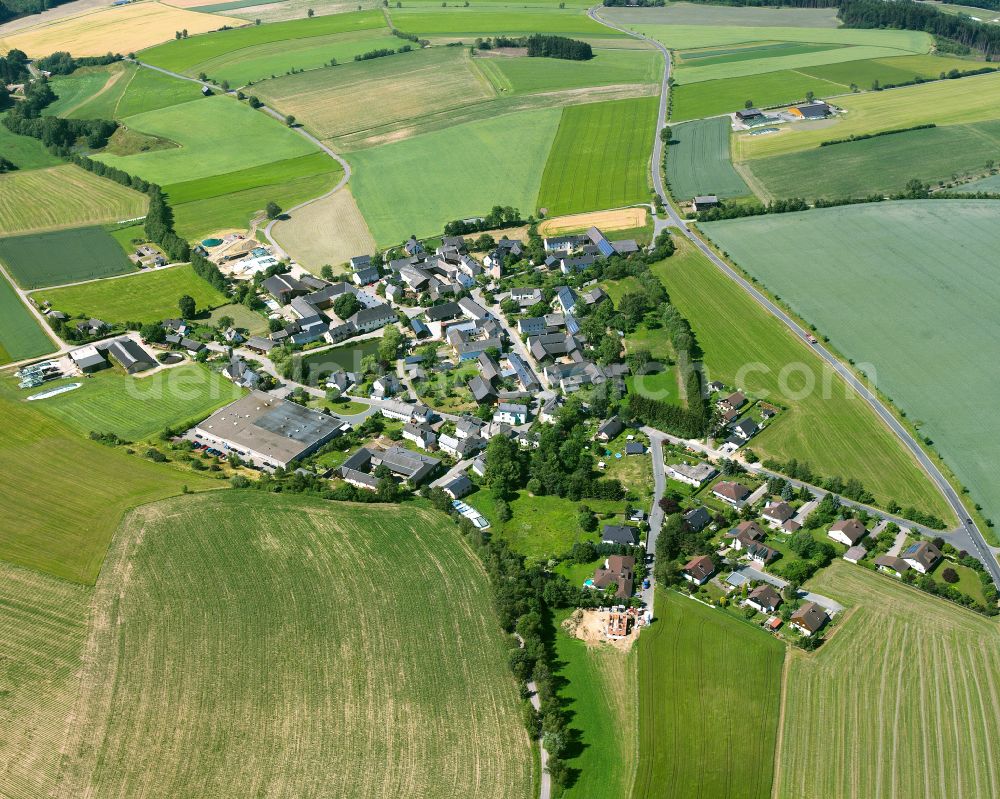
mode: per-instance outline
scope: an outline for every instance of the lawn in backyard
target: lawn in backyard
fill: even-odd
[[[42,233],[0,238],[0,259],[20,286],[29,289],[128,273],[135,269],[118,242],[103,228],[93,226]]]
[[[147,196],[71,164],[64,164],[50,168],[10,172],[0,176],[0,235],[22,234],[36,231],[55,230],[137,218],[145,215],[148,202]]]
[[[671,796],[725,796],[743,799],[768,799],[771,795],[774,754],[779,717],[782,667],[786,646],[760,629],[673,592],[657,589],[655,622],[640,635],[634,654],[638,661],[639,707],[639,759],[632,795],[639,799],[662,796],[663,786],[670,786]]]
[[[988,172],[1000,151],[1000,120],[962,125],[952,125],[906,132],[752,160],[746,165],[771,197],[780,198],[807,195],[810,199],[893,194],[903,191],[908,181],[918,179],[932,185],[951,181],[954,176],[976,175]]]
[[[698,195],[708,194],[726,198],[750,195],[751,191],[732,165],[730,150],[730,120],[723,117],[692,122],[671,127],[672,139],[667,150],[667,177],[671,193],[677,199],[686,200]]]
[[[244,304],[227,304],[215,308],[204,323],[214,327],[224,317],[232,318],[234,327],[240,330],[248,330],[252,336],[264,334],[268,331],[268,321],[263,315],[249,309]]]
[[[385,246],[397,244],[411,235],[426,236],[440,232],[447,221],[488,213],[494,205],[513,206],[526,216],[534,211],[543,169],[561,116],[558,108],[528,112],[464,124],[354,153],[352,157],[356,170],[352,179],[353,193],[377,243]]]
[[[658,99],[651,97],[572,106],[563,109],[557,133],[547,160],[538,193],[537,208],[547,208],[548,216],[611,208],[649,201],[649,162],[652,149]]]
[[[58,581],[30,580],[2,569],[0,639],[8,664],[3,710],[17,709],[6,725],[0,752],[13,766],[0,775],[0,790],[9,795],[41,796],[62,784],[73,795],[249,796],[278,773],[289,795],[358,798],[379,794],[529,799],[538,776],[514,681],[506,664],[509,642],[502,636],[484,569],[445,515],[419,508],[356,506],[257,491],[222,491],[146,505],[125,516],[95,588],[71,591]],[[356,734],[367,725],[393,736]],[[58,742],[69,742],[61,757]]]
[[[35,401],[38,410],[57,419],[79,435],[86,436],[92,432],[113,433],[123,439],[133,441],[149,437],[170,426],[181,428],[190,426],[211,414],[214,410],[238,399],[245,392],[220,374],[200,364],[191,363],[157,372],[146,377],[126,375],[115,369],[101,371],[86,380],[80,388],[51,398]],[[55,387],[71,381],[62,381],[51,384]]]
[[[593,646],[568,634],[560,625],[568,613],[560,613],[555,620],[554,644],[556,662],[560,664],[555,677],[565,681],[559,693],[565,710],[570,714],[569,728],[580,735],[571,747],[567,764],[579,772],[571,787],[561,795],[567,799],[619,799],[629,794],[637,760],[636,719],[638,708],[636,656],[634,651],[625,653],[607,644]]]
[[[23,303],[13,287],[4,276],[0,275],[0,364],[42,355],[53,351],[55,347],[52,341],[41,328],[39,324]]]
[[[214,96],[180,104],[126,118],[123,124],[139,132],[168,139],[181,146],[124,156],[101,154],[96,157],[108,164],[162,185],[222,174],[316,152],[315,146],[276,120],[230,97]]]
[[[1000,729],[994,698],[1000,690],[992,658],[1000,643],[997,622],[928,595],[895,580],[837,560],[807,584],[809,589],[836,599],[852,608],[836,633],[816,654],[790,650],[780,750],[776,756],[775,795],[781,799],[825,799],[832,796],[988,795],[1000,780],[1000,765],[989,753]]]
[[[953,517],[938,491],[902,444],[857,395],[798,338],[759,306],[750,296],[682,238],[676,238],[678,254],[652,268],[664,282],[673,303],[690,322],[704,357],[707,380],[719,380],[784,408],[749,445],[759,456],[804,461],[819,475],[857,478],[882,502],[894,500],[904,507],[912,505],[949,520]],[[798,250],[787,249],[788,257]]]
[[[76,582],[93,583],[104,559],[106,548],[125,510],[136,505],[180,493],[185,484],[192,490],[225,485],[219,481],[163,465],[88,440],[37,408],[39,401],[24,402],[28,392],[18,390],[13,379],[0,380],[0,412],[5,424],[5,434],[0,441],[0,469],[5,477],[0,483],[0,501],[6,512],[18,523],[0,526],[0,559]]]
[[[1000,489],[997,485],[994,454],[1000,445],[1000,434],[984,421],[991,395],[1000,388],[1000,378],[992,367],[998,354],[994,308],[1000,300],[994,254],[1000,243],[1000,203],[992,201],[941,200],[869,204],[766,217],[705,225],[705,231],[741,266],[827,336],[842,354],[861,364],[880,390],[890,397],[937,450],[989,516],[1000,518]],[[804,245],[837,239],[836,254],[820,248],[807,260],[795,257]],[[776,239],[784,243],[779,250],[772,246]]]
[[[226,303],[226,297],[197,275],[189,265],[185,265],[135,274],[124,277],[41,291],[31,295],[38,303],[51,302],[51,307],[74,317],[97,317],[108,323],[123,323],[127,321],[154,322],[178,316],[178,299],[185,294],[194,298],[199,312],[205,312]]]

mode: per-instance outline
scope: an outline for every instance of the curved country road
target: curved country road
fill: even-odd
[[[342,189],[348,182],[352,173],[351,165],[341,156],[302,127],[298,126],[292,129],[305,138],[330,157],[337,161],[343,169],[343,176],[335,186],[323,194],[300,203],[288,209],[284,209],[283,214],[290,214],[306,206],[330,196]],[[182,80],[195,83],[201,86],[210,86],[204,81],[136,60],[132,61],[139,66]],[[268,240],[279,256],[288,257],[288,255],[273,237],[272,230],[275,224],[281,220],[276,219],[270,220],[263,231]],[[277,111],[264,103],[258,107],[277,120],[284,122],[285,117]],[[235,97],[237,90],[230,90],[224,93]]]
[[[940,470],[905,427],[901,424],[882,401],[846,366],[821,343],[812,347],[822,359],[851,386],[903,443],[934,482],[958,518],[960,526],[948,536],[956,547],[965,549],[983,563],[995,583],[1000,587],[1000,566],[983,534],[969,515],[959,496]],[[595,6],[588,11],[588,15],[597,22],[632,37],[645,40],[660,50],[666,62],[661,84],[660,101],[651,167],[654,188],[664,204],[669,221],[715,265],[746,291],[765,309],[804,341],[810,334],[714,252],[698,234],[691,230],[670,204],[663,184],[660,167],[663,154],[663,145],[659,133],[666,123],[667,104],[671,63],[668,49],[660,42],[607,21],[600,16]]]

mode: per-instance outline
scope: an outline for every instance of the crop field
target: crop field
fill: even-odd
[[[542,236],[578,232],[585,232],[592,226],[597,226],[607,233],[648,227],[649,213],[646,208],[632,207],[606,211],[584,213],[557,217],[550,217],[539,223],[538,230]]]
[[[478,796],[528,799],[533,787],[534,762],[484,572],[449,521],[429,510],[340,505],[299,497],[228,491],[148,505],[127,515],[92,596],[91,607],[109,623],[89,626],[75,712],[67,715],[63,779],[68,795],[164,797],[274,794],[301,797]]]
[[[51,301],[52,307],[71,316],[97,317],[109,323],[130,321],[153,322],[177,316],[178,311],[177,303],[180,296],[186,294],[194,298],[199,311],[207,310],[226,303],[226,297],[196,275],[190,266],[185,265],[122,277],[37,292],[32,295],[38,302]]]
[[[671,127],[672,141],[667,150],[667,176],[674,198],[687,199],[698,195],[711,194],[726,198],[750,195],[751,191],[732,165],[730,153],[730,123],[727,117],[692,122]]]
[[[1000,686],[993,663],[1000,638],[997,623],[889,579],[837,560],[809,583],[811,590],[830,595],[856,608],[831,640],[815,654],[791,651],[785,693],[786,700],[775,795],[783,799],[818,799],[832,796],[871,799],[894,797],[991,796],[1000,784],[1000,765],[992,755],[1000,724],[995,708]]]
[[[550,33],[570,35],[586,35],[617,39],[618,33],[590,19],[581,8],[568,9],[520,7],[517,11],[474,7],[466,8],[455,5],[445,9],[430,7],[406,7],[390,11],[393,24],[400,30],[422,36],[452,37],[464,34],[473,34],[485,37],[500,34],[517,34]]]
[[[1000,193],[1000,175],[993,174],[982,179],[962,185],[959,190],[963,191],[974,192],[980,191],[994,193]]]
[[[577,62],[552,58],[522,57],[477,57],[472,61],[488,78],[498,94],[522,94],[597,86],[627,84],[650,84],[651,92],[656,90],[662,74],[663,62],[661,55],[656,50],[623,50],[595,49],[595,57],[589,61]]]
[[[288,220],[279,222],[272,230],[272,234],[285,250],[292,255],[299,264],[316,273],[326,264],[336,267],[343,264],[357,254],[375,252],[376,244],[348,186],[332,195],[315,202],[293,213]]]
[[[145,195],[98,176],[72,164],[66,164],[52,168],[12,172],[0,176],[0,235],[20,234],[117,221],[139,217],[145,214],[148,201]]]
[[[217,409],[239,398],[245,392],[220,374],[200,364],[191,363],[157,372],[147,377],[133,377],[114,370],[106,370],[85,381],[82,387],[68,393],[35,402],[39,410],[61,421],[65,426],[81,436],[87,436],[91,432],[110,432],[126,440],[135,441],[160,433],[166,426],[187,427],[208,416]]]
[[[658,99],[651,97],[567,107],[563,109],[558,130],[546,163],[538,195],[537,208],[548,208],[548,214],[554,215],[606,209],[650,200],[649,169]]]
[[[996,118],[996,109],[1000,99],[1000,74],[995,73],[956,80],[939,81],[883,92],[870,92],[838,98],[836,104],[849,112],[829,125],[814,128],[792,125],[782,127],[782,132],[763,136],[739,135],[736,140],[737,160],[746,160],[813,148],[825,140],[906,127],[933,122],[939,126],[984,121]]]
[[[136,505],[181,493],[184,484],[194,491],[221,485],[218,481],[146,460],[83,438],[27,401],[11,380],[0,382],[0,411],[5,423],[5,434],[0,440],[0,469],[5,477],[0,483],[0,502],[8,514],[16,515],[17,523],[0,526],[0,559],[76,582],[92,584],[96,580],[109,541],[125,510]]]
[[[687,50],[706,47],[735,45],[752,42],[802,42],[887,48],[912,53],[926,53],[930,51],[931,40],[928,34],[914,31],[869,29],[773,27],[684,25],[630,24],[630,28],[659,41],[670,49]]]
[[[895,500],[905,507],[912,505],[951,520],[952,516],[942,498],[905,448],[850,389],[812,353],[811,348],[763,310],[751,297],[683,239],[676,239],[679,253],[653,268],[666,286],[672,301],[689,320],[705,356],[708,379],[718,379],[746,390],[750,394],[786,407],[750,445],[759,456],[806,461],[818,474],[857,478],[881,501]]]
[[[557,108],[523,113],[460,125],[354,153],[351,157],[358,170],[352,179],[354,196],[376,242],[387,246],[399,243],[413,233],[423,236],[439,233],[446,222],[488,212],[495,205],[513,206],[526,215],[534,210],[543,168],[559,123],[560,112]],[[643,132],[652,130],[651,123]]]
[[[488,81],[476,70],[466,48],[437,48],[397,55],[269,80],[255,88],[259,97],[284,113],[290,113],[320,138],[331,138],[359,131],[406,124],[411,119],[437,111],[489,99],[495,95]]]
[[[0,364],[43,355],[56,349],[53,342],[40,327],[39,324],[22,302],[12,286],[4,276],[0,274]]]
[[[142,52],[139,56],[142,61],[174,72],[198,74],[200,64],[243,50],[253,59],[254,48],[283,41],[287,50],[295,50],[303,40],[337,34],[385,28],[385,19],[380,11],[370,10],[356,13],[321,16],[310,19],[304,17],[296,20],[265,25],[240,27],[182,40],[170,41]],[[246,21],[238,21],[237,25],[246,25]]]
[[[16,48],[35,58],[66,49],[67,43],[72,43],[72,53],[76,56],[97,56],[112,52],[125,52],[136,51],[173,38],[176,31],[186,29],[192,35],[216,29],[224,25],[242,25],[244,21],[223,16],[204,14],[172,7],[156,2],[145,2],[116,7],[104,7],[82,14],[39,24],[0,38],[0,52]]]
[[[841,85],[793,71],[780,71],[745,77],[714,81],[708,81],[678,86],[671,91],[671,120],[681,121],[732,113],[743,108],[747,100],[760,107],[768,107],[802,101],[811,90],[818,98],[844,93],[846,89]]]
[[[260,18],[262,22],[271,23],[301,19],[306,16],[308,9],[312,8],[317,17],[343,14],[356,11],[359,5],[367,9],[377,9],[383,7],[375,0],[364,0],[360,3],[343,0],[278,0],[271,2],[256,1],[255,3],[243,3],[240,8],[231,10],[219,9],[218,11],[253,22]]]
[[[0,259],[7,267],[13,278],[22,288],[31,289],[128,273],[135,269],[116,240],[101,227],[84,227],[72,229],[4,238],[0,238]]]
[[[864,364],[880,390],[893,399],[941,455],[989,516],[1000,519],[1000,495],[992,455],[1000,444],[1000,434],[982,423],[984,399],[1000,386],[993,363],[997,351],[993,307],[1000,297],[991,253],[1000,245],[1000,203],[950,200],[854,206],[759,218],[762,224],[748,225],[741,220],[706,225],[704,230],[742,266],[823,332],[844,355]],[[805,261],[794,256],[805,242],[827,241],[838,240],[836,255],[820,251]],[[927,336],[927,321],[933,320],[935,335]],[[769,243],[779,239],[785,245],[777,251]]]
[[[951,180],[953,175],[979,174],[988,170],[986,163],[995,161],[1000,147],[1000,120],[962,125],[953,125],[907,132],[860,141],[840,144],[754,160],[747,165],[773,197],[801,196],[806,185],[809,198],[832,198],[901,192],[909,180],[916,178],[931,184]]]
[[[563,665],[555,674],[566,682],[559,692],[571,717],[570,727],[581,734],[567,763],[579,772],[571,787],[561,795],[567,799],[620,799],[629,795],[636,765],[637,663],[635,652],[625,653],[609,646],[591,646],[559,629],[554,638],[556,660]]]
[[[980,63],[963,59],[927,54],[929,55],[910,55],[811,67],[804,67],[799,70],[806,74],[849,87],[853,84],[864,90],[869,89],[876,80],[882,85],[911,81],[918,76],[927,79],[938,78],[942,72],[946,73],[952,69],[967,70],[981,67]]]
[[[640,636],[636,649],[639,678],[639,762],[632,796],[638,798],[664,796],[664,790],[677,797],[724,796],[745,799],[767,799],[771,795],[773,755],[777,732],[784,644],[761,631],[677,594],[658,590],[656,599],[657,621]]]
[[[601,14],[610,21],[626,26],[642,25],[701,26],[719,27],[736,26],[752,28],[761,27],[825,28],[830,29],[838,28],[839,24],[835,9],[712,6],[699,3],[677,2],[658,8],[628,8],[618,7],[601,9]],[[758,38],[778,38],[763,36]]]
[[[316,148],[305,139],[272,118],[228,97],[214,96],[172,106],[126,118],[124,122],[128,127],[140,132],[165,138],[177,143],[180,147],[122,156],[102,154],[96,157],[108,164],[164,185],[231,172],[316,152]]]

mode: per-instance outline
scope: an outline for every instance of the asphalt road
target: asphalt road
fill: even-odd
[[[812,347],[820,357],[855,390],[909,450],[943,495],[959,521],[959,530],[949,535],[954,539],[965,542],[964,548],[980,560],[988,570],[995,584],[1000,585],[1000,566],[982,532],[971,518],[956,491],[915,439],[882,402],[859,378],[821,343]],[[662,162],[663,144],[658,133],[665,126],[671,64],[668,49],[659,42],[606,21],[593,8],[588,11],[589,16],[596,21],[620,32],[649,42],[664,54],[665,66],[661,87],[659,110],[652,162],[653,186],[663,202],[670,222],[715,265],[753,297],[764,309],[777,318],[795,334],[805,340],[810,334],[715,253],[686,223],[669,203],[663,184],[660,166]]]

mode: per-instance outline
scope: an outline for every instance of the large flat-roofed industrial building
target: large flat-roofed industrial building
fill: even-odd
[[[259,391],[253,392],[221,409],[198,425],[195,430],[196,435],[209,442],[222,445],[264,465],[286,467],[292,462],[313,453],[327,442],[342,433],[347,425],[342,420]]]

